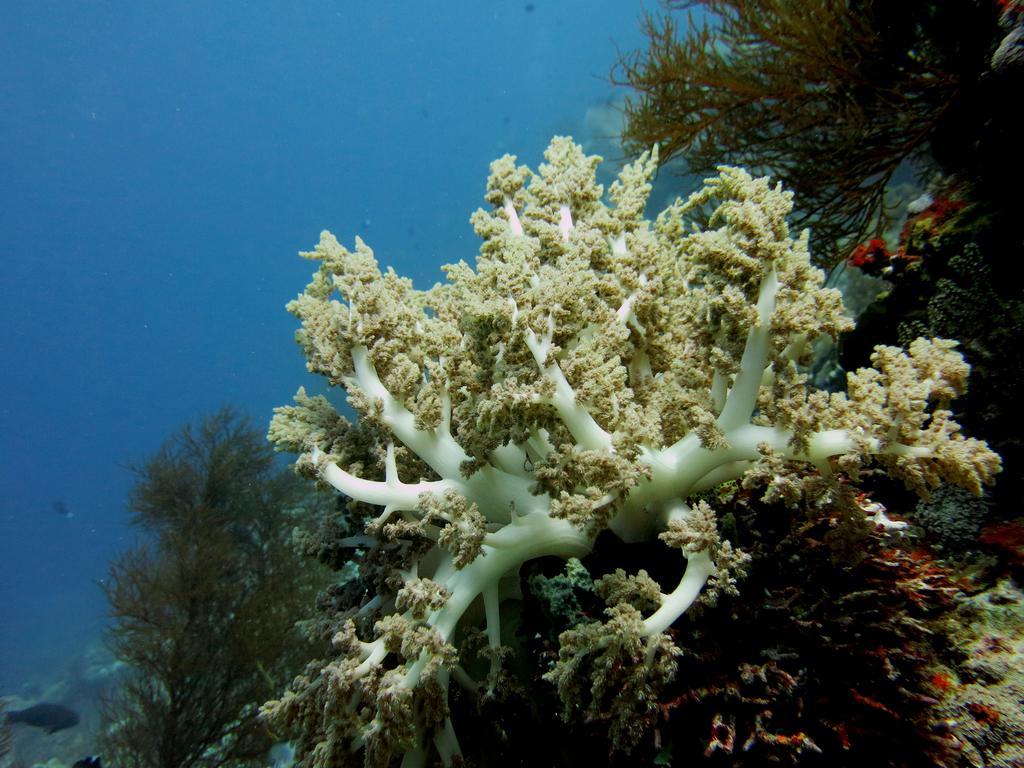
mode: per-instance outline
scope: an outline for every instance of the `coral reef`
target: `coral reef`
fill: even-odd
[[[627,751],[656,737],[668,690],[690,663],[673,627],[689,610],[734,600],[752,563],[728,519],[720,517],[723,489],[738,488],[764,505],[796,510],[825,523],[824,544],[835,560],[856,564],[881,516],[853,484],[879,471],[923,495],[946,481],[979,493],[1001,466],[985,443],[963,436],[948,407],[965,390],[968,368],[950,340],[916,338],[907,350],[879,345],[870,366],[849,374],[845,393],[811,389],[805,371],[813,340],[849,329],[839,296],[809,262],[807,232],[792,238],[787,222],[793,197],[780,186],[725,167],[702,190],[669,206],[652,223],[642,216],[658,156],[647,152],[618,175],[605,205],[595,166],[569,138],[554,138],[536,174],[507,156],[492,163],[484,209],[471,217],[482,244],[475,268],[463,262],[445,267],[449,281],[422,292],[391,270],[381,271],[371,250],[359,238],[351,252],[326,231],[308,257],[320,263],[311,283],[288,308],[303,324],[297,335],[311,370],[345,391],[359,421],[351,423],[324,398],[299,391],[293,405],[277,409],[269,435],[278,448],[298,454],[297,469],[350,499],[344,515],[333,523],[344,533],[314,550],[340,564],[344,548],[355,568],[325,604],[329,614],[315,628],[333,642],[334,654],[310,665],[282,697],[264,706],[270,722],[294,736],[299,766],[457,764],[464,756],[454,717],[472,699],[481,710],[514,697],[522,657],[507,606],[521,595],[520,571],[537,560],[597,557],[587,565],[601,606],[561,632],[543,677],[555,685],[567,720],[602,722],[612,749]],[[814,750],[817,742],[803,732],[780,732],[763,710],[743,737],[775,748]],[[785,676],[766,668],[750,670],[751,686],[786,687]],[[626,553],[638,547],[654,550],[638,567]]]
[[[961,764],[975,768],[1016,768],[1024,764],[1024,596],[1018,586],[1009,580],[1004,580],[987,590],[963,600],[942,623],[949,641],[947,656],[949,667],[933,672],[936,689],[944,694],[939,711],[961,753]]]

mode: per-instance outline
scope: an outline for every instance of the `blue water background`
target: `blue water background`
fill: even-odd
[[[232,403],[262,423],[307,380],[284,303],[303,289],[313,266],[294,255],[314,245],[322,228],[330,228],[346,245],[361,234],[382,261],[426,287],[441,277],[439,264],[473,257],[478,245],[467,218],[481,204],[488,163],[508,150],[535,167],[551,135],[565,132],[593,142],[615,129],[605,102],[618,95],[605,79],[619,49],[640,47],[639,3],[584,0],[520,2],[197,2],[4,0],[0,16],[0,446],[0,693],[12,693],[40,674],[59,674],[99,637],[106,607],[99,587],[112,557],[135,540],[126,523],[126,498],[134,478],[125,465],[141,462],[183,423]],[[72,516],[54,511],[59,500]]]

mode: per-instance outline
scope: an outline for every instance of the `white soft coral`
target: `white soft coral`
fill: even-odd
[[[880,348],[874,368],[852,376],[849,396],[810,392],[799,368],[813,338],[850,329],[838,294],[809,263],[806,234],[793,240],[786,224],[791,195],[736,168],[725,168],[691,199],[671,205],[653,224],[642,217],[657,156],[645,155],[621,173],[606,207],[594,176],[597,162],[566,138],[555,138],[537,175],[506,157],[494,162],[486,196],[493,209],[476,211],[471,221],[483,242],[475,268],[463,263],[446,267],[449,281],[423,293],[391,271],[381,273],[370,249],[359,239],[351,252],[327,232],[309,257],[321,263],[312,283],[288,308],[303,322],[298,336],[312,371],[345,388],[360,420],[351,425],[322,398],[299,393],[295,405],[278,409],[269,435],[280,448],[300,453],[299,467],[346,495],[362,529],[342,542],[354,548],[364,590],[337,642],[339,658],[323,665],[331,684],[303,678],[285,698],[268,707],[283,720],[301,723],[299,765],[349,764],[361,750],[368,765],[421,764],[432,747],[448,765],[460,751],[446,702],[450,680],[477,686],[458,662],[457,629],[478,603],[493,660],[501,656],[500,602],[522,563],[538,557],[585,557],[599,532],[608,529],[625,541],[662,539],[685,563],[678,584],[663,588],[644,574],[617,576],[609,595],[609,621],[581,625],[565,635],[561,660],[551,674],[569,708],[612,709],[616,746],[628,747],[647,723],[658,686],[673,675],[675,648],[665,630],[700,597],[734,590],[748,558],[719,537],[714,511],[695,495],[737,478],[789,503],[825,503],[836,475],[875,460],[922,492],[942,478],[977,490],[999,470],[998,458],[982,443],[963,438],[944,407],[962,389],[966,366],[949,342],[920,340],[909,352]],[[629,686],[598,677],[611,656]],[[601,690],[608,701],[584,701],[586,691]]]

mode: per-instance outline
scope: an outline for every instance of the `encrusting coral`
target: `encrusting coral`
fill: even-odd
[[[481,697],[496,696],[509,681],[501,602],[517,596],[519,566],[538,557],[585,557],[605,530],[624,542],[659,541],[679,554],[681,575],[674,585],[617,569],[596,580],[594,589],[607,602],[606,621],[584,621],[562,634],[559,662],[545,674],[563,697],[565,713],[607,716],[614,747],[629,750],[656,716],[659,688],[675,674],[678,650],[668,630],[694,603],[736,592],[749,557],[722,537],[707,491],[734,480],[774,502],[836,509],[865,522],[850,485],[870,462],[924,494],[944,480],[976,492],[999,471],[999,459],[984,443],[961,435],[948,404],[965,389],[968,369],[951,341],[918,339],[907,350],[879,346],[870,367],[850,375],[846,394],[813,391],[802,372],[815,338],[849,329],[839,295],[809,263],[807,233],[791,238],[785,219],[792,209],[790,193],[735,168],[724,168],[690,199],[672,204],[652,222],[642,217],[658,157],[655,149],[624,169],[609,189],[610,206],[594,177],[597,163],[568,138],[557,137],[536,174],[506,155],[492,164],[485,200],[492,206],[471,217],[482,244],[475,268],[463,262],[445,268],[449,281],[422,292],[391,270],[381,273],[371,250],[359,238],[351,252],[326,231],[309,257],[321,263],[306,291],[288,306],[303,325],[297,336],[311,371],[344,388],[359,420],[351,424],[324,397],[298,392],[294,405],[277,409],[269,435],[279,449],[299,453],[297,468],[349,497],[346,539],[358,574],[335,618],[335,658],[313,666],[264,711],[277,724],[293,728],[300,766],[457,764],[462,757],[447,698],[452,683]],[[471,669],[460,653],[481,628],[490,668]]]

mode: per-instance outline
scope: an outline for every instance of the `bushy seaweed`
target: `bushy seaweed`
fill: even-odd
[[[108,637],[115,655],[129,667],[117,690],[104,702],[103,754],[111,764],[125,768],[182,768],[261,765],[274,737],[257,719],[257,706],[301,668],[311,649],[292,628],[310,607],[322,580],[295,550],[291,540],[293,525],[313,515],[303,483],[290,472],[276,468],[272,449],[248,421],[227,408],[178,433],[136,471],[139,479],[129,499],[134,522],[146,535],[146,542],[117,558],[104,585],[113,618]]]
[[[980,179],[999,165],[996,146],[1012,148],[988,135],[1005,127],[997,115],[1007,109],[998,96],[1006,81],[990,73],[992,53],[1000,38],[999,3],[976,0],[873,2],[863,0],[675,0],[664,3],[667,13],[644,17],[649,48],[623,57],[612,78],[635,89],[637,95],[627,102],[625,138],[637,151],[659,142],[663,160],[680,154],[692,173],[708,173],[721,163],[738,164],[773,174],[797,194],[798,225],[813,223],[819,259],[834,260],[844,240],[878,234],[885,228],[885,190],[903,163],[908,162],[921,174],[936,168]],[[699,10],[700,16],[679,17],[683,10]]]

